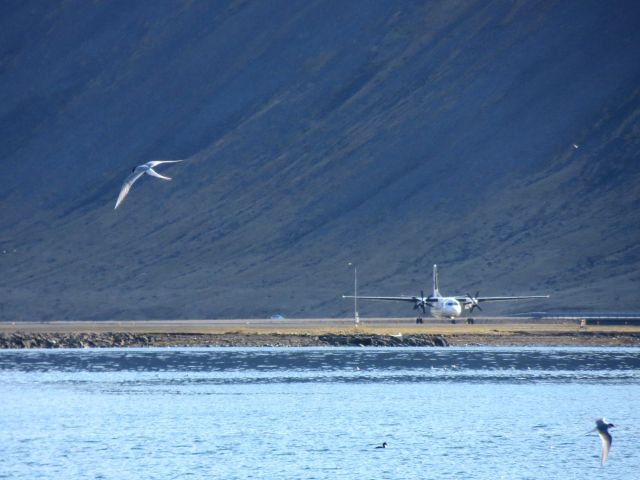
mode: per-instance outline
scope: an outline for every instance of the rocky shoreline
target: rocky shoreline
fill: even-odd
[[[344,334],[327,334],[319,335],[303,334],[299,335],[285,334],[237,334],[233,333],[219,334],[153,333],[144,334],[123,332],[81,333],[34,333],[17,332],[9,334],[0,333],[0,349],[59,348],[104,348],[129,347],[259,347],[343,346],[414,347],[445,347],[450,345],[443,336],[423,334],[407,335]]]
[[[351,347],[436,347],[459,346],[603,346],[640,346],[640,333],[632,332],[573,331],[539,332],[516,331],[437,334],[408,333],[392,335],[360,332],[348,333],[221,333],[149,332],[108,331],[104,332],[36,332],[17,331],[13,332],[0,332],[0,349],[59,348],[107,348],[130,347]]]

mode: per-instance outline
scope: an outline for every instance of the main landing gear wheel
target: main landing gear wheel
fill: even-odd
[[[423,319],[419,317],[416,320],[416,324],[423,324]]]
[[[456,324],[456,320],[455,319],[451,319],[451,324]]]
[[[474,324],[474,319],[472,318],[468,318],[467,320],[467,324],[472,325]]]

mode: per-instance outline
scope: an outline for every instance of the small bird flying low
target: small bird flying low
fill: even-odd
[[[596,420],[596,427],[591,431],[597,431],[600,437],[602,445],[601,456],[601,465],[605,464],[612,442],[612,438],[609,432],[608,433],[609,428],[616,427],[612,423],[607,423],[606,419],[602,418]]]
[[[137,166],[132,169],[132,173],[127,177],[122,185],[121,189],[114,208],[117,209],[129,192],[133,184],[145,173],[152,176],[165,180],[171,180],[171,178],[166,176],[161,175],[154,170],[156,166],[167,163],[178,163],[184,160],[154,160]]]

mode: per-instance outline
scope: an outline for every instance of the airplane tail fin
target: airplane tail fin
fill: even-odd
[[[437,265],[434,264],[433,269],[433,296],[436,297],[440,297],[439,289],[438,284],[438,278]]]

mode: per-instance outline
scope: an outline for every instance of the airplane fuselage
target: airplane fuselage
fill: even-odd
[[[454,319],[460,316],[463,311],[463,307],[457,299],[453,297],[438,297],[437,302],[431,303],[430,312],[434,318],[443,318]]]

